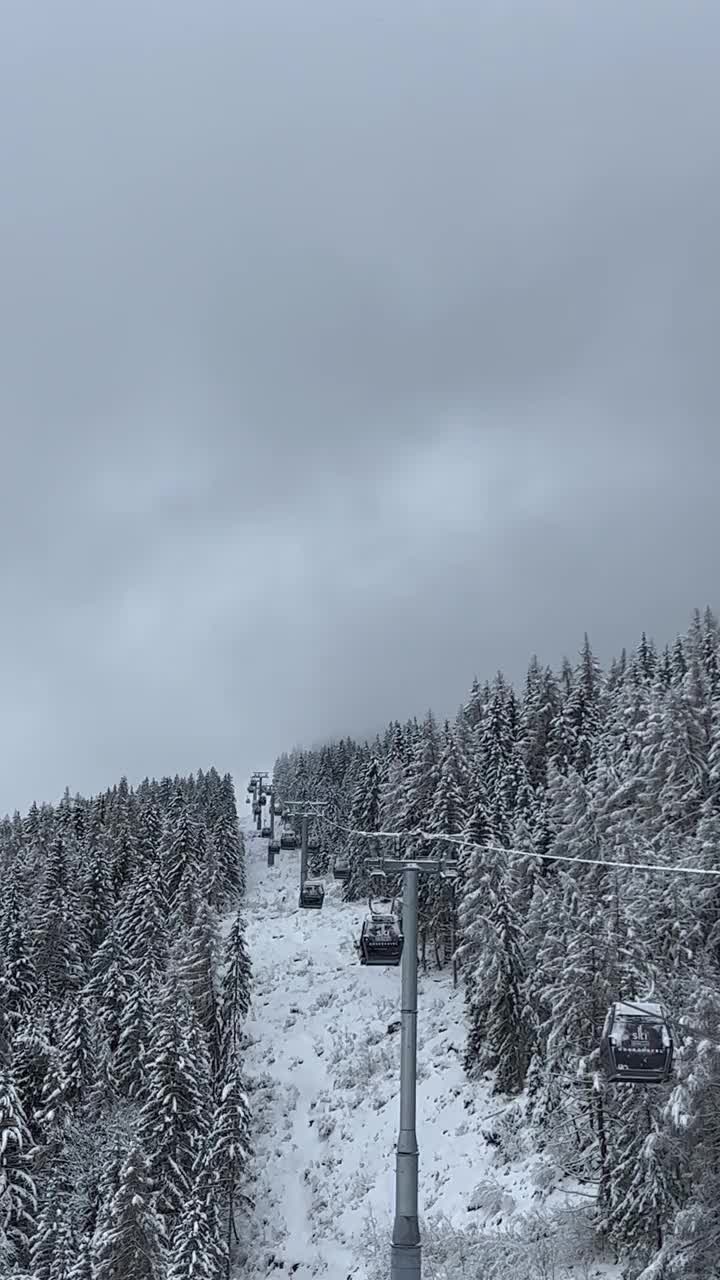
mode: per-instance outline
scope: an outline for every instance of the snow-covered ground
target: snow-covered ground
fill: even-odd
[[[328,878],[322,911],[298,909],[299,853],[282,852],[268,869],[266,842],[245,829],[248,868],[247,933],[254,974],[254,999],[247,1029],[250,1042],[246,1060],[254,1113],[257,1175],[255,1212],[245,1234],[248,1254],[240,1273],[249,1280],[293,1274],[299,1280],[326,1275],[334,1280],[375,1280],[389,1274],[389,1246],[394,1195],[394,1152],[398,1123],[400,970],[361,967],[354,946],[364,914],[363,906],[342,903],[340,886]],[[479,1256],[472,1231],[490,1231],[507,1244],[508,1274],[520,1280],[528,1276],[612,1276],[612,1270],[589,1267],[569,1272],[549,1258],[547,1271],[522,1270],[528,1221],[556,1202],[569,1207],[568,1231],[584,1201],[570,1188],[558,1188],[554,1171],[528,1149],[524,1132],[514,1133],[509,1122],[517,1110],[491,1094],[490,1083],[468,1083],[461,1068],[464,1036],[462,990],[453,991],[451,976],[430,972],[420,977],[418,1040],[418,1138],[420,1149],[420,1210],[423,1223],[424,1277],[476,1277]],[[567,1250],[567,1246],[538,1232],[547,1250]],[[500,1146],[491,1138],[504,1125]],[[538,1241],[529,1249],[536,1265]]]

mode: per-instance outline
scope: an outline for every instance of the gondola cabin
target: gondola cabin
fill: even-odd
[[[401,918],[394,903],[384,902],[376,904],[371,903],[370,912],[363,923],[359,945],[360,959],[362,965],[393,966],[399,965],[402,957],[403,941]]]
[[[279,841],[271,840],[268,846],[268,852],[271,852],[275,855],[279,853],[281,847]]]
[[[350,879],[350,866],[347,858],[338,858],[336,857],[333,864],[333,875],[336,880],[345,883]]]
[[[297,848],[297,842],[295,834],[291,832],[285,832],[281,835],[280,842],[280,848],[283,850],[293,850]]]
[[[270,827],[268,826],[263,826],[261,830],[261,838],[265,839],[269,839],[271,834]]]
[[[608,1081],[619,1083],[661,1084],[667,1082],[671,1073],[673,1054],[673,1043],[667,1015],[660,1004],[653,1000],[627,1000],[614,1003],[608,1013],[600,1043],[600,1060]]]
[[[307,880],[303,885],[301,891],[299,905],[304,908],[318,909],[322,908],[325,894],[324,887],[322,881],[314,880]]]

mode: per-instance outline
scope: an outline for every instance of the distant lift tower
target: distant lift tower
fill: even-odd
[[[256,820],[256,827],[259,832],[262,827],[262,810],[267,798],[267,789],[264,784],[263,780],[269,777],[268,771],[256,771],[252,774],[251,783],[254,789],[254,794],[253,813]]]
[[[299,906],[303,907],[312,906],[321,906],[324,898],[324,889],[320,881],[308,882],[308,827],[310,817],[317,818],[321,816],[327,806],[327,802],[319,801],[303,801],[288,801],[283,808],[289,817],[301,817],[301,850],[300,865]],[[309,883],[313,886],[309,891],[308,887]]]

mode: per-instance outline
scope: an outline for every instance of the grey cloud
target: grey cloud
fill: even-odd
[[[0,150],[4,164],[0,225],[0,418],[4,448],[0,572],[8,609],[0,641],[5,738],[0,806],[107,783],[119,774],[268,765],[279,748],[328,733],[361,732],[432,705],[453,712],[474,672],[520,674],[532,649],[553,663],[589,630],[604,658],[646,627],[664,639],[684,624],[689,608],[716,595],[719,447],[716,360],[719,284],[716,54],[720,13],[713,2],[581,5],[565,0],[305,3],[158,2],[99,7],[71,0],[39,19],[26,6],[6,15],[0,50]]]

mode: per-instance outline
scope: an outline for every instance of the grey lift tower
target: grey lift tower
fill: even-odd
[[[371,874],[382,872],[401,875],[403,882],[403,937],[401,1022],[400,1105],[400,1125],[396,1153],[396,1185],[395,1212],[391,1248],[391,1280],[421,1280],[421,1244],[418,1213],[418,1187],[419,1155],[416,1132],[417,1018],[418,986],[417,977],[418,881],[421,874],[439,874],[452,881],[458,876],[456,860],[428,859],[395,859],[367,860],[364,865]]]

